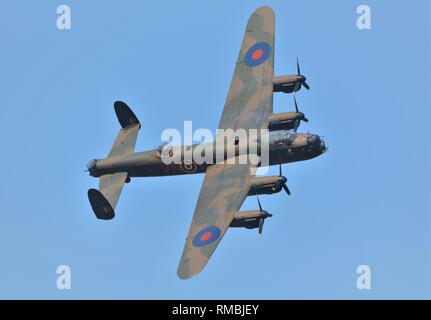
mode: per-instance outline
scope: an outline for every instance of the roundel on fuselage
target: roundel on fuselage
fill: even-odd
[[[195,173],[198,168],[197,164],[192,160],[188,160],[186,159],[182,161],[180,165],[181,170],[185,173]]]

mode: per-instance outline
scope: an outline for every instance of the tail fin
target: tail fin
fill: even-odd
[[[93,210],[97,218],[107,220],[114,218],[115,214],[115,208],[125,182],[128,176],[128,172],[115,172],[117,173],[107,174],[100,176],[99,190],[91,189],[88,192],[88,197]],[[124,156],[133,153],[135,146],[138,132],[141,126],[139,121],[133,111],[123,102],[117,100],[114,104],[115,112],[122,128],[120,130],[107,158],[112,157]]]
[[[100,191],[95,189],[90,189],[88,192],[88,197],[93,210],[96,215],[97,219],[109,220],[115,218],[115,208],[119,198],[128,174],[125,172],[118,172],[118,173],[102,175],[100,179],[99,187]]]

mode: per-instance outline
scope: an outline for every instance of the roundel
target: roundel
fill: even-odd
[[[258,42],[248,49],[248,51],[246,52],[244,60],[246,65],[250,67],[254,67],[259,65],[266,61],[270,56],[271,52],[271,48],[269,44],[265,42]]]
[[[186,173],[192,173],[196,172],[197,168],[197,167],[196,163],[192,160],[183,160],[180,166],[182,171]]]
[[[193,239],[192,244],[196,247],[200,247],[205,246],[210,244],[219,238],[221,232],[219,228],[215,226],[209,226],[204,228],[199,232],[197,233]]]

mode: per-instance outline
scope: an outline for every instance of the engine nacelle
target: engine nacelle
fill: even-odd
[[[273,92],[279,92],[290,93],[298,91],[300,86],[301,78],[300,76],[296,75],[288,75],[286,76],[278,76],[273,78]]]
[[[258,228],[261,219],[265,219],[272,216],[273,215],[263,210],[248,210],[250,211],[245,211],[237,212],[234,217],[233,221],[231,222],[230,227],[243,227],[249,229],[251,229]]]
[[[251,182],[252,186],[248,194],[248,195],[265,194],[271,194],[275,193],[280,192],[283,186],[283,184],[288,180],[283,176],[267,176],[263,177],[254,177]]]
[[[285,113],[281,113],[273,114],[271,115],[268,130],[270,131],[287,130],[294,129],[296,120],[304,120],[305,116],[302,112],[283,112]]]

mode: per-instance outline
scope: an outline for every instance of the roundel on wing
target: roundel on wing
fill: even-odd
[[[258,42],[248,49],[248,50],[245,55],[244,61],[246,65],[250,67],[254,67],[259,65],[263,63],[269,58],[271,54],[271,50],[272,50],[269,44],[265,42]]]
[[[219,238],[221,232],[219,228],[215,226],[209,226],[204,228],[195,235],[192,242],[193,246],[198,247],[202,247],[208,245],[212,243]]]

